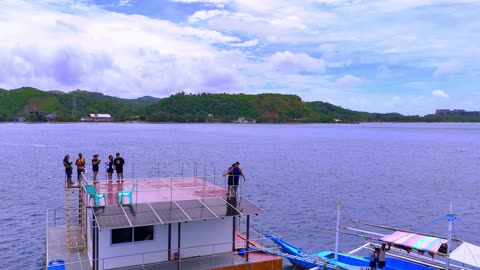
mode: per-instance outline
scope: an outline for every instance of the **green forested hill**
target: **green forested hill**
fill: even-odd
[[[210,113],[215,120],[226,122],[243,117],[249,120],[255,119],[258,122],[289,122],[309,118],[315,118],[316,114],[306,106],[298,96],[292,95],[268,94],[249,95],[241,94],[191,94],[179,93],[163,99],[149,107],[147,111],[147,120],[158,122],[168,121],[181,122],[205,122]]]
[[[159,99],[139,99],[131,100],[108,96],[98,93],[77,90],[69,93],[64,93],[57,91],[43,91],[29,87],[22,88],[6,91],[0,91],[0,120],[4,121],[11,116],[23,116],[23,110],[25,106],[30,105],[35,106],[43,115],[35,119],[40,121],[45,120],[44,115],[54,112],[56,113],[58,121],[77,121],[81,118],[91,113],[110,113],[114,119],[118,121],[129,119],[134,116],[144,116],[144,111],[147,106],[155,103]],[[75,96],[77,112],[76,119],[72,115],[73,100]]]
[[[255,121],[260,123],[307,122],[323,123],[334,122],[346,123],[367,122],[480,122],[480,116],[444,116],[428,115],[423,117],[417,116],[406,116],[396,113],[388,113],[384,114],[353,111],[321,101],[307,102],[302,101],[300,97],[295,95],[273,94],[259,94],[255,95],[239,94],[191,94],[179,93],[166,98],[160,99],[149,96],[133,99],[124,99],[105,95],[101,93],[78,90],[67,93],[59,91],[43,91],[30,87],[25,87],[17,89],[9,90],[0,89],[0,121],[6,121],[10,118],[24,116],[24,107],[28,105],[34,106],[42,113],[36,117],[30,116],[29,121],[46,121],[45,115],[55,112],[57,121],[77,121],[91,113],[107,113],[112,115],[114,121],[123,121],[133,119],[145,120],[153,122],[229,122],[237,120],[242,117],[249,121]],[[72,116],[73,99],[76,103],[77,117]]]

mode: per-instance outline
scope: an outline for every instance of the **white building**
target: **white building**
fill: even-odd
[[[89,114],[89,118],[88,119],[89,121],[98,122],[105,122],[112,121],[112,118],[110,114]]]

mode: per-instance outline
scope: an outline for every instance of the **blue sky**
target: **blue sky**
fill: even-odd
[[[436,108],[480,110],[480,19],[480,0],[300,0],[296,1],[274,0],[110,0],[0,0],[0,87],[10,89],[31,85],[40,89],[69,91],[83,89],[126,98],[134,98],[146,95],[165,97],[180,91],[191,93],[259,93],[272,92],[298,95],[305,101],[324,101],[350,109],[373,112],[397,112],[408,115],[433,113]]]

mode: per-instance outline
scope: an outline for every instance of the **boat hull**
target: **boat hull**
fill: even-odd
[[[309,254],[302,249],[295,246],[281,239],[271,235],[267,235],[265,236],[279,246],[282,252],[288,254],[293,255],[293,257],[287,257],[291,264],[302,269],[310,269],[318,266],[322,269],[335,269],[335,267],[342,269],[347,269],[351,270],[358,269],[369,269],[369,258],[343,253],[337,253],[337,259],[335,259],[335,253],[331,251],[325,251],[313,254]],[[385,270],[430,270],[435,269],[423,265],[404,260],[393,258],[386,258],[386,267],[382,268]]]

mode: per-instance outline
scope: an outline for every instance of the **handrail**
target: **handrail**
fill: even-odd
[[[223,176],[223,172],[221,172],[216,167],[197,162],[160,162],[156,163],[140,163],[140,166],[136,164],[131,165],[133,169],[132,172],[133,177],[124,177],[123,183],[131,181],[136,184],[144,180],[152,181],[150,180],[162,181],[169,185],[164,188],[155,188],[143,189],[138,185],[134,192],[137,195],[145,191],[170,191],[170,199],[174,201],[173,192],[179,190],[193,190],[201,188],[202,190],[202,197],[204,197],[208,190],[220,188],[227,189],[227,181],[228,177]],[[102,179],[97,176],[97,180],[94,182],[89,179],[89,175],[86,171],[81,174],[80,187],[84,193],[86,184],[107,183],[115,183],[119,180],[112,176],[112,180]],[[188,180],[202,180],[204,184],[193,187],[175,185],[180,181]],[[138,173],[138,167],[145,167],[149,168],[153,167],[152,164],[158,164],[154,174],[150,174],[151,170],[142,170],[142,173]],[[118,191],[111,191],[101,190],[100,193],[111,194],[118,193]],[[180,169],[180,171],[172,175],[173,170],[167,166],[174,166],[174,168]],[[237,191],[239,195],[243,195],[243,185],[242,184]],[[124,175],[128,174],[128,172],[124,170]],[[161,175],[161,173],[166,173],[166,175]]]
[[[177,162],[173,161],[166,161],[168,162],[145,163],[133,163],[129,166],[124,168],[124,176],[132,174],[131,178],[142,178],[146,175],[150,178],[154,176],[157,178],[168,177],[184,177],[189,175],[195,178],[202,177],[222,177],[223,171],[214,166],[210,166],[200,162],[188,161],[190,162],[181,161]],[[106,170],[105,168],[104,172],[96,176],[100,177],[103,175],[105,179],[107,179]],[[89,172],[87,169],[83,174],[86,176]],[[153,172],[157,174],[152,174]],[[131,167],[131,170],[128,168]]]

